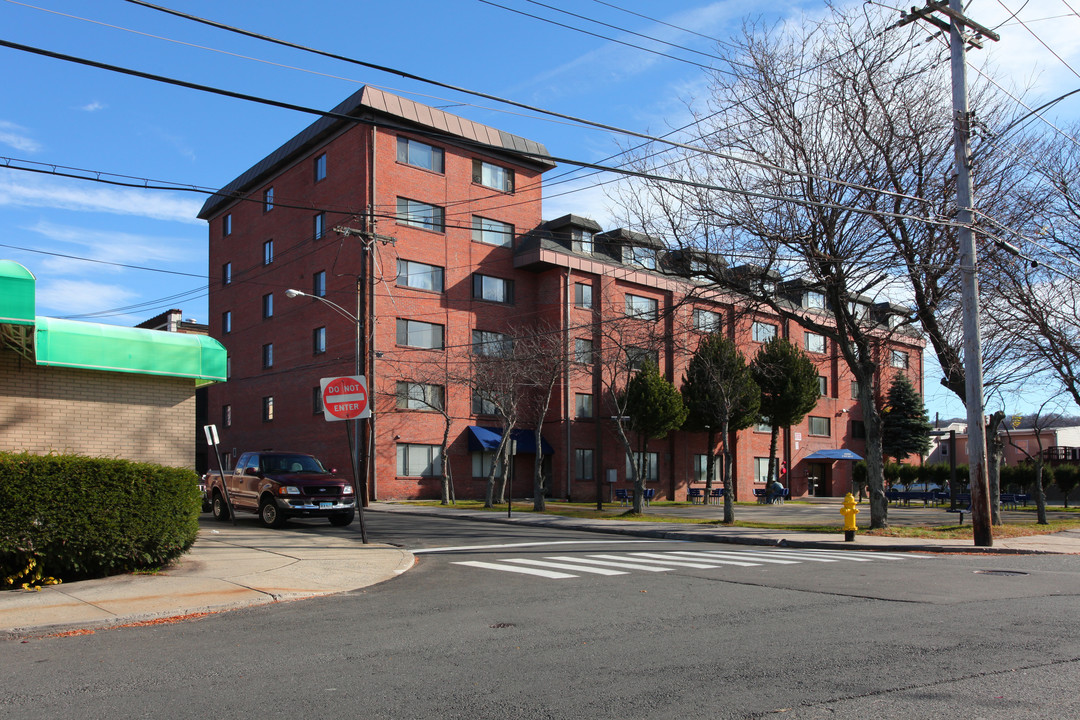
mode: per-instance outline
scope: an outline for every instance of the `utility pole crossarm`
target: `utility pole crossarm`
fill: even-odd
[[[937,17],[933,13],[940,12],[945,15],[958,26],[973,31],[977,36],[965,38],[965,43],[980,49],[984,46],[978,41],[983,37],[996,41],[1000,41],[1000,35],[986,27],[972,20],[956,9],[949,7],[949,0],[936,0],[927,3],[926,7],[920,8],[912,7],[910,12],[900,11],[901,20],[885,29],[890,30],[904,26],[919,20],[923,20],[932,24],[944,32],[951,32],[951,22]]]
[[[335,226],[332,231],[345,236],[355,236],[364,238],[370,241],[378,241],[384,244],[396,245],[396,238],[378,233],[342,226]]]

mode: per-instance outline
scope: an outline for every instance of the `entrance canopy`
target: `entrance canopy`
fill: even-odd
[[[816,451],[805,457],[804,460],[849,460],[858,461],[864,459],[851,451],[846,449],[826,449]]]
[[[502,438],[502,429],[477,426],[468,426],[468,443],[470,452],[481,451],[496,451]],[[517,443],[517,454],[536,454],[534,431],[525,429],[514,429],[511,433],[511,439]],[[553,449],[545,439],[541,438],[543,455],[553,455]]]

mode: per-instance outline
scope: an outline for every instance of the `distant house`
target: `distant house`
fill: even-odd
[[[196,389],[226,379],[226,351],[218,341],[204,335],[124,327],[35,316],[36,277],[22,265],[0,259],[0,450],[13,451],[74,453],[195,468]]]
[[[999,430],[999,436],[1004,444],[1004,461],[1006,465],[1014,466],[1038,455],[1041,451],[1045,460],[1051,462],[1080,462],[1080,426],[1044,428],[1036,437],[1036,431],[1031,428],[1011,429],[1003,426]],[[967,424],[955,422],[937,432],[943,433],[932,438],[933,447],[926,460],[926,464],[949,463],[949,430],[956,431],[956,463],[960,465],[967,464],[969,460],[967,448]]]

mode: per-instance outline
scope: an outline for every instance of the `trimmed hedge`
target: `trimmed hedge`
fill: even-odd
[[[201,502],[197,476],[192,470],[112,459],[65,455],[39,455],[0,452],[0,589],[25,582],[28,569],[62,580],[75,580],[159,567],[178,557],[190,547],[196,538]]]

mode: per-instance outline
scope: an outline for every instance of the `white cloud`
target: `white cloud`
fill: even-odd
[[[108,106],[96,100],[80,107],[77,109],[87,112],[94,112],[105,109]]]
[[[123,286],[98,283],[90,281],[66,280],[58,280],[37,285],[36,299],[39,313],[45,315],[83,315],[120,306],[137,296],[137,293]]]
[[[193,242],[191,238],[155,236],[96,230],[41,221],[24,229],[56,242],[74,245],[81,249],[71,254],[107,262],[151,266],[166,263],[183,261],[188,262],[205,257],[205,243],[200,240],[193,246],[198,249],[192,252]],[[96,263],[91,264],[75,259],[45,256],[40,269],[52,275],[82,275],[92,272],[96,274],[121,272],[124,268]]]
[[[41,149],[41,145],[30,137],[29,138],[27,129],[10,122],[0,120],[0,144],[6,145],[14,149],[19,151],[32,153],[37,152]]]
[[[87,181],[12,177],[17,171],[12,170],[0,175],[0,206],[27,207],[40,207],[67,210],[97,212],[142,217],[159,220],[197,224],[203,223],[195,217],[202,204],[200,200],[165,191],[104,187]]]

